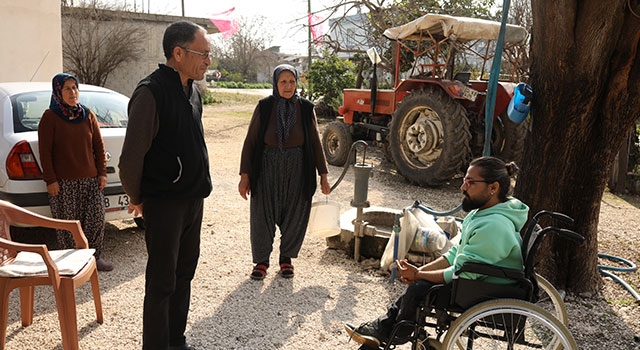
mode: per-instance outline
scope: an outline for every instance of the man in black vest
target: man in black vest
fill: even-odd
[[[201,95],[193,81],[203,79],[210,62],[210,46],[203,28],[193,23],[184,21],[171,24],[164,33],[163,46],[166,64],[160,64],[158,69],[142,80],[135,89],[128,105],[129,120],[119,165],[119,174],[123,186],[130,199],[129,213],[143,216],[148,257],[146,272],[143,324],[143,349],[164,350],[188,350],[194,348],[186,344],[185,331],[190,299],[191,281],[194,276],[199,255],[203,202],[212,190],[207,151],[203,132]]]

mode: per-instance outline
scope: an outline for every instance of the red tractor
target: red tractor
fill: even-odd
[[[437,186],[447,182],[466,168],[471,158],[482,155],[485,136],[485,114],[488,80],[471,78],[471,72],[458,71],[454,76],[454,57],[462,52],[472,53],[479,58],[472,62],[482,66],[478,75],[482,78],[487,61],[493,57],[490,43],[498,38],[500,22],[442,15],[428,14],[404,25],[388,29],[384,33],[385,37],[396,41],[394,89],[376,89],[375,64],[371,90],[361,89],[344,89],[344,104],[338,110],[341,115],[337,120],[327,125],[322,137],[323,147],[329,164],[340,166],[346,163],[353,140],[366,140],[382,146],[386,157],[395,164],[398,171],[410,182],[425,186]],[[500,80],[497,86],[491,138],[491,154],[507,160],[520,160],[528,122],[515,123],[507,115],[507,108],[513,96],[516,85],[512,77],[511,81]],[[505,52],[525,43],[528,33],[522,26],[507,25],[504,38]],[[412,68],[401,74],[401,57],[414,57]],[[514,73],[515,60],[507,58]]]

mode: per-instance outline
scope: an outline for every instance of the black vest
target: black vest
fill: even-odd
[[[171,68],[161,64],[159,68],[139,83],[148,87],[155,98],[159,124],[158,132],[151,146],[144,159],[142,182],[141,187],[143,197],[177,199],[186,199],[205,198],[210,194],[212,187],[209,171],[209,164],[202,123],[202,106],[200,93],[190,80],[190,97],[186,96],[181,83],[179,74]]]
[[[311,116],[313,112],[314,107],[313,103],[301,97],[299,100],[301,108],[302,122],[304,133],[304,143],[303,147],[304,167],[303,171],[304,175],[304,192],[307,200],[311,200],[316,190],[317,186],[315,155],[312,144],[310,134],[310,128],[315,126],[311,124],[312,120]],[[260,113],[260,128],[256,147],[252,161],[252,167],[250,176],[251,188],[256,188],[261,170],[262,157],[264,149],[264,137],[272,112],[275,101],[275,97],[269,96],[259,101]]]

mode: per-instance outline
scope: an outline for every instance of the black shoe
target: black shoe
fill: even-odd
[[[100,271],[112,271],[114,268],[113,264],[107,261],[102,258],[97,258],[96,261],[97,270]]]
[[[357,327],[351,324],[345,324],[345,328],[347,332],[354,341],[365,346],[369,348],[375,349],[379,349],[385,338],[381,331],[371,322],[366,322]]]
[[[185,343],[186,344],[171,346],[169,346],[169,350],[196,350],[195,347],[193,347]]]

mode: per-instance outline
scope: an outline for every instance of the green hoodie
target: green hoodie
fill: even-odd
[[[483,210],[473,209],[465,218],[462,224],[462,231],[459,245],[453,246],[444,256],[451,266],[444,270],[444,277],[446,284],[451,282],[455,271],[461,268],[465,262],[478,262],[515,269],[523,270],[523,261],[521,251],[522,240],[520,232],[528,218],[529,207],[517,199],[510,197],[507,201]],[[469,279],[480,279],[484,278],[487,282],[499,284],[513,283],[510,280],[470,273],[463,273],[461,277]]]

